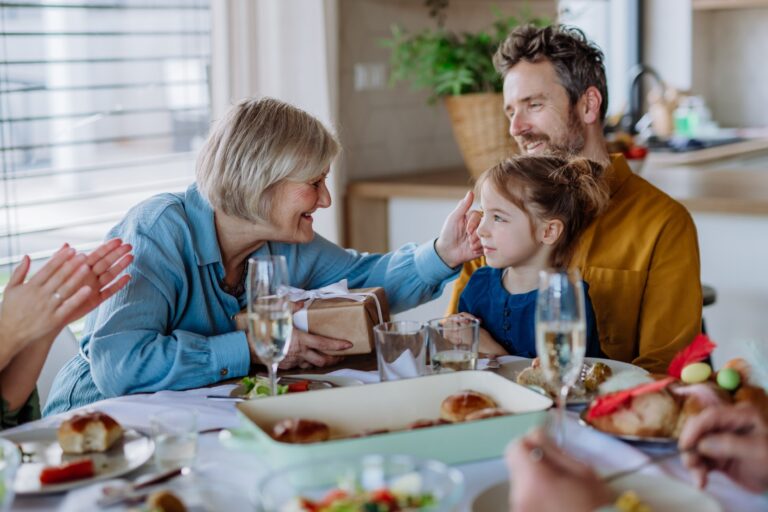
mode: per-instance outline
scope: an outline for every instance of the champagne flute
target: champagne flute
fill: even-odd
[[[585,300],[581,277],[577,269],[570,270],[553,270],[540,272],[535,321],[536,329],[536,350],[547,381],[557,390],[555,399],[557,407],[556,422],[556,438],[559,445],[563,445],[565,438],[564,410],[569,391],[579,376],[584,359],[586,348],[586,323]]]
[[[249,341],[258,357],[268,367],[271,395],[277,395],[277,366],[286,356],[289,349],[293,326],[292,317],[292,306],[286,295],[286,290],[289,284],[286,260],[284,256],[269,256],[249,259],[247,280],[248,320]]]

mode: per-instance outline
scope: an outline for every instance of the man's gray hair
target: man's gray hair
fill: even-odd
[[[233,106],[210,133],[197,158],[196,178],[199,189],[215,209],[235,217],[261,223],[270,222],[271,203],[274,187],[283,180],[308,181],[321,176],[328,168],[340,149],[340,145],[332,133],[318,120],[302,110],[274,98],[245,99]]]

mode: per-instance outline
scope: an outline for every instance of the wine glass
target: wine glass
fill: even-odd
[[[292,317],[292,306],[286,294],[289,285],[286,260],[284,256],[269,256],[249,259],[247,276],[248,324],[249,341],[260,360],[268,367],[271,393],[274,397],[277,389],[276,378],[278,364],[286,357],[289,349],[293,326]]]
[[[577,269],[541,271],[539,275],[539,285],[535,317],[536,333],[536,350],[546,379],[557,391],[555,398],[557,407],[556,424],[557,443],[562,446],[565,436],[564,413],[566,400],[570,389],[575,383],[580,373],[586,349],[586,318],[584,293],[581,277]]]

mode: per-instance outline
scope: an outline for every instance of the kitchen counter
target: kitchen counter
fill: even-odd
[[[682,203],[693,213],[714,213],[768,216],[768,140],[755,140],[679,155],[651,154],[640,175]],[[345,245],[360,250],[379,252],[388,251],[388,203],[391,198],[414,198],[460,200],[472,186],[468,172],[462,168],[448,168],[352,182],[347,185]]]

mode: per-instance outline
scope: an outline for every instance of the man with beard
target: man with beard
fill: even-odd
[[[513,31],[501,45],[494,57],[495,68],[504,76],[504,109],[510,123],[510,131],[522,152],[532,155],[585,156],[604,165],[610,187],[611,199],[608,209],[590,225],[580,240],[572,260],[590,286],[589,292],[596,314],[601,349],[609,358],[633,363],[652,372],[664,372],[672,357],[700,332],[702,302],[699,253],[696,230],[690,215],[683,206],[631,171],[622,155],[608,155],[603,129],[608,97],[602,52],[577,29],[560,26],[541,28],[526,26]],[[467,262],[454,286],[449,313],[455,313],[460,295],[474,270],[484,265],[484,258]],[[474,230],[479,222],[479,214],[468,228]]]

